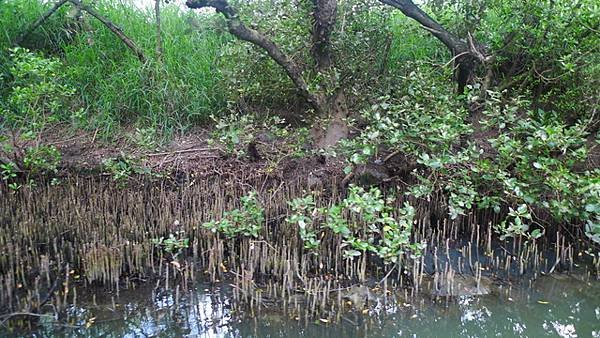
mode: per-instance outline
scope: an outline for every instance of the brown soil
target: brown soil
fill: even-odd
[[[75,172],[86,171],[103,172],[103,160],[126,156],[139,159],[141,165],[155,172],[171,175],[190,175],[197,178],[218,175],[242,177],[249,179],[255,177],[276,178],[287,180],[300,176],[308,178],[314,184],[324,183],[326,178],[343,177],[343,161],[334,159],[326,159],[320,156],[310,156],[299,158],[285,152],[285,140],[259,141],[253,142],[253,147],[257,152],[248,151],[248,155],[238,157],[225,151],[223,147],[217,144],[210,144],[210,130],[198,128],[182,135],[175,136],[170,142],[155,149],[141,149],[125,137],[108,142],[100,140],[94,132],[69,134],[54,130],[41,143],[56,146],[62,154],[60,167],[63,172]]]

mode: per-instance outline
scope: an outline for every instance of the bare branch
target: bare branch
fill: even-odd
[[[74,5],[78,7],[82,10],[87,12],[101,22],[119,38],[126,46],[130,48],[142,63],[145,63],[146,58],[142,50],[128,37],[124,33],[121,28],[120,28],[104,17],[97,12],[97,11],[78,0],[67,0]]]
[[[457,93],[463,93],[465,87],[471,77],[477,63],[484,65],[487,69],[485,88],[489,87],[493,73],[490,68],[490,64],[494,61],[493,57],[486,55],[485,48],[474,41],[473,37],[469,34],[466,41],[448,31],[441,25],[428,15],[410,0],[380,0],[380,2],[394,7],[398,9],[405,15],[415,20],[420,23],[422,28],[428,31],[445,45],[452,52],[455,65],[455,79],[458,84]]]
[[[466,50],[467,48],[466,44],[460,38],[449,32],[442,26],[416,5],[410,0],[379,0],[383,3],[399,9],[403,14],[415,20],[421,24],[423,28],[430,32],[450,49],[453,54],[458,54]]]
[[[14,44],[18,46],[36,29],[54,13],[63,5],[69,0],[60,0],[54,4],[51,8],[40,17],[24,32],[16,38]]]
[[[60,0],[52,7],[32,24],[27,30],[16,39],[15,44],[18,45],[22,43],[27,36],[40,26],[63,5],[68,2],[85,11],[101,22],[119,38],[124,43],[130,48],[142,63],[145,63],[146,59],[143,52],[130,38],[125,35],[121,29],[105,18],[92,8],[82,3],[78,0]]]

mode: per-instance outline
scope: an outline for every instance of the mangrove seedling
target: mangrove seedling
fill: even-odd
[[[173,259],[174,259],[185,249],[189,247],[189,238],[178,237],[171,233],[167,238],[162,237],[152,240],[153,244],[163,249],[166,253],[171,254]],[[182,235],[179,232],[178,235]]]
[[[203,224],[203,227],[210,230],[214,233],[219,233],[223,234],[228,238],[233,238],[241,234],[242,236],[249,237],[253,237],[257,238],[261,229],[265,219],[264,214],[264,210],[257,198],[256,192],[252,192],[247,195],[241,197],[242,208],[224,212],[223,216],[220,221],[212,220]]]

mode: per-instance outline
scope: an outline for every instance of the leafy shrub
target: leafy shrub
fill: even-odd
[[[5,161],[3,171],[11,173],[10,180],[15,180],[17,169],[28,174],[29,183],[34,183],[31,177],[33,175],[56,173],[61,157],[59,150],[54,146],[41,144],[39,140],[42,132],[46,129],[47,125],[58,121],[62,118],[69,116],[70,99],[74,92],[72,88],[65,84],[63,66],[60,60],[56,58],[48,58],[23,48],[18,47],[10,50],[10,62],[8,78],[10,89],[5,93],[6,97],[0,102],[0,141],[1,145],[0,152]],[[15,182],[10,182],[15,188],[19,185]],[[6,137],[10,130],[12,137]],[[10,179],[4,176],[5,181]]]
[[[232,114],[219,118],[211,116],[216,123],[215,126],[215,130],[212,134],[211,143],[217,141],[224,146],[227,153],[229,154],[233,154],[239,157],[245,155],[249,143],[254,140],[255,136],[256,128],[255,118],[251,115],[239,115]]]
[[[276,116],[272,116],[265,118],[261,118],[254,115],[241,115],[233,113],[219,118],[212,116],[212,118],[215,122],[215,129],[212,133],[209,143],[217,143],[223,146],[226,153],[240,158],[247,155],[248,147],[251,143],[259,141],[261,135],[269,140],[262,141],[276,142],[277,138],[284,139],[285,144],[278,145],[278,152],[299,157],[305,154],[303,149],[304,143],[308,143],[309,133],[307,128],[298,128],[292,129],[286,124],[284,119]]]
[[[8,187],[12,190],[15,191],[20,190],[21,186],[19,183],[12,181],[17,178],[17,173],[18,169],[14,163],[12,162],[7,162],[9,163],[4,163],[0,164],[0,174],[2,175],[2,179],[3,181],[8,183]]]
[[[414,208],[407,203],[402,208],[395,210],[391,205],[393,199],[386,200],[379,189],[375,188],[367,191],[360,187],[350,185],[348,196],[339,204],[328,207],[317,208],[311,195],[288,202],[292,209],[292,213],[287,219],[288,223],[298,226],[300,236],[304,243],[304,247],[317,254],[320,245],[319,234],[328,231],[341,238],[345,257],[350,258],[362,255],[368,252],[375,254],[388,263],[396,263],[403,254],[411,253],[414,257],[420,255],[424,245],[420,243],[411,243],[411,235],[414,212]],[[393,216],[395,211],[398,216]]]
[[[600,76],[597,29],[600,18],[597,0],[587,0],[552,2],[531,0],[515,1],[493,0],[482,1],[461,1],[435,2],[439,5],[428,6],[434,16],[446,27],[466,38],[468,31],[496,57],[492,67],[495,81],[499,88],[511,88],[514,94],[526,95],[545,110],[553,110],[572,122],[578,119],[590,118],[594,109],[598,104],[598,88]]]
[[[104,172],[110,175],[112,179],[120,185],[124,185],[129,178],[134,175],[148,175],[152,174],[151,170],[141,165],[141,160],[130,156],[124,155],[118,158],[112,158],[106,159],[102,162],[103,166]]]
[[[151,150],[155,150],[159,143],[159,133],[157,129],[153,127],[137,127],[135,131],[131,137],[131,139],[136,146],[146,149]]]
[[[48,123],[55,122],[62,117],[69,116],[69,101],[75,90],[64,83],[64,74],[61,61],[56,58],[47,58],[19,47],[11,50],[12,65],[10,69],[10,75],[12,80],[10,85],[11,89],[4,103],[0,108],[4,117],[4,126],[6,127],[22,129],[24,133],[33,133],[34,136],[45,128]]]
[[[28,147],[25,152],[25,155],[23,160],[24,168],[29,171],[30,174],[43,174],[54,173],[57,171],[59,163],[60,163],[61,155],[58,149],[54,146],[41,145],[36,147]]]
[[[177,256],[181,253],[183,249],[189,248],[189,238],[185,237],[183,232],[178,232],[175,234],[170,233],[167,238],[162,237],[158,238],[152,240],[152,243],[158,247],[162,248],[165,252],[172,255],[172,259],[176,259]]]
[[[544,232],[545,220],[534,216],[537,210],[545,210],[553,216],[555,222],[582,222],[587,224],[587,232],[593,240],[598,232],[599,170],[578,170],[587,157],[586,130],[583,124],[567,125],[558,113],[539,110],[532,111],[530,102],[521,97],[508,99],[499,94],[491,93],[476,129],[469,121],[468,111],[460,102],[448,96],[449,89],[440,84],[435,75],[418,68],[410,77],[416,80],[403,89],[401,99],[384,98],[362,114],[367,125],[358,138],[345,144],[346,149],[352,150],[349,160],[351,164],[362,163],[376,154],[381,145],[392,151],[404,152],[420,166],[412,172],[418,181],[409,190],[413,196],[427,198],[437,191],[443,190],[448,197],[448,209],[452,219],[465,214],[474,208],[491,208],[499,212],[504,208],[510,208],[506,221],[496,228],[503,237],[525,235],[537,238]]]
[[[252,192],[247,195],[241,197],[241,208],[224,212],[223,216],[219,221],[213,220],[202,224],[203,227],[215,233],[220,233],[224,235],[228,238],[234,238],[239,235],[247,237],[258,237],[265,220],[264,210],[259,201],[255,192]]]

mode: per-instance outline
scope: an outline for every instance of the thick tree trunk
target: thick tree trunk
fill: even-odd
[[[313,19],[312,42],[311,53],[315,63],[316,70],[325,76],[321,84],[325,92],[334,92],[334,94],[327,98],[326,107],[326,112],[322,117],[328,119],[328,125],[324,128],[317,124],[313,128],[313,138],[317,148],[327,148],[336,145],[338,141],[347,137],[349,132],[346,120],[348,113],[345,95],[342,88],[339,88],[338,80],[334,77],[332,72],[334,65],[331,44],[331,36],[336,22],[337,8],[337,0],[313,0],[313,8],[312,13]]]
[[[330,37],[335,24],[337,11],[337,0],[313,0],[313,13],[312,11],[314,22],[312,36],[312,46],[311,51],[318,71],[323,71],[327,70],[332,66],[331,45]]]
[[[328,116],[326,116],[329,120],[328,125],[323,127],[318,124],[314,126],[311,132],[316,148],[321,149],[327,148],[336,145],[339,141],[348,137],[349,133],[349,129],[346,120],[348,113],[345,94],[342,90],[338,90],[328,101]]]

